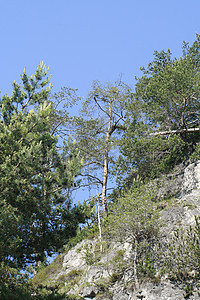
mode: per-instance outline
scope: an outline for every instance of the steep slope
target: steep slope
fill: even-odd
[[[132,299],[161,300],[172,299],[170,300],[200,299],[200,295],[198,292],[198,286],[194,285],[192,291],[185,289],[174,280],[169,280],[166,276],[157,278],[154,275],[154,280],[152,281],[146,279],[140,283],[139,289],[135,289],[133,273],[129,267],[129,263],[134,253],[128,238],[126,242],[120,243],[115,241],[111,242],[105,241],[100,245],[98,237],[92,239],[84,240],[71,249],[66,253],[57,258],[57,262],[60,261],[56,269],[55,262],[46,269],[42,270],[43,280],[40,272],[36,277],[37,280],[49,285],[53,283],[59,285],[61,293],[76,295],[76,299],[97,299],[128,300]],[[181,227],[185,228],[195,225],[195,217],[200,215],[200,161],[186,165],[188,166],[181,165],[171,174],[151,183],[150,187],[154,188],[159,185],[157,193],[157,197],[159,201],[157,206],[160,211],[160,218],[164,222],[164,226],[160,230],[160,241],[165,244],[171,237],[176,229]],[[119,268],[124,268],[122,277],[118,272]]]

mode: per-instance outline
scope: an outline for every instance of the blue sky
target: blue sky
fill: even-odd
[[[15,79],[18,82],[25,66],[29,75],[33,74],[40,61],[44,61],[49,67],[52,75],[53,93],[65,86],[79,89],[78,94],[83,97],[87,96],[93,80],[99,80],[103,83],[116,81],[121,75],[124,82],[134,86],[134,76],[141,76],[139,68],[148,64],[153,58],[153,50],[159,51],[170,48],[173,54],[178,57],[181,53],[182,40],[192,43],[195,39],[195,33],[200,33],[200,0],[194,0],[118,0],[36,0],[32,1],[22,0],[7,0],[0,3],[0,86],[1,96],[12,91],[12,83]],[[73,197],[80,198],[79,191]]]
[[[170,49],[178,57],[181,53],[181,47],[183,39],[189,42],[195,41],[195,32],[200,33],[200,20],[199,16],[200,6],[200,0],[139,0],[36,0],[32,1],[18,0],[1,1],[0,8],[0,59],[1,63],[0,72],[0,86],[1,96],[6,92],[10,94],[14,79],[18,82],[25,65],[27,68],[27,72],[31,75],[41,60],[50,66],[50,72],[52,76],[53,91],[58,91],[61,87],[66,86],[79,89],[79,94],[85,98],[94,79],[102,82],[115,81],[122,75],[122,80],[134,86],[134,75],[140,75],[139,66],[145,66],[152,59],[154,50]]]
[[[49,66],[52,76],[53,92],[59,91],[61,87],[66,86],[78,89],[81,96],[86,97],[93,80],[99,80],[103,83],[116,81],[121,75],[123,81],[134,86],[134,76],[140,76],[139,67],[147,65],[152,59],[154,50],[170,49],[175,56],[180,56],[182,40],[192,43],[195,39],[195,33],[200,33],[200,0],[94,0],[36,0],[32,1],[26,0],[1,0],[0,5],[0,85],[1,97],[6,91],[9,95],[12,90],[12,83],[15,79],[18,82],[25,66],[29,75],[33,74],[40,61],[44,61]],[[80,197],[78,193],[75,198]]]
[[[99,80],[103,83],[116,81],[121,75],[123,81],[134,86],[134,75],[140,76],[139,67],[147,65],[152,59],[154,50],[171,49],[172,53],[178,57],[181,53],[182,40],[192,43],[195,39],[195,32],[200,33],[200,20],[199,16],[200,6],[200,0],[139,0],[36,0],[32,1],[22,0],[7,0],[0,3],[0,86],[1,96],[6,93],[10,94],[12,90],[12,83],[15,79],[18,83],[25,65],[30,76],[42,59],[49,67],[52,75],[53,92],[59,91],[61,87],[66,86],[78,89],[81,96],[86,97],[90,89],[93,80]]]

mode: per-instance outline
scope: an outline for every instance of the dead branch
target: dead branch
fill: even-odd
[[[168,135],[173,134],[188,133],[199,132],[200,130],[200,128],[190,128],[188,129],[180,129],[168,131],[154,132],[156,133],[150,133],[150,136]]]

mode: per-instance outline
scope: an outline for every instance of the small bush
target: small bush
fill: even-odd
[[[51,264],[46,267],[42,269],[36,274],[32,280],[32,282],[34,285],[41,284],[46,284],[49,278],[51,277],[60,271],[61,268],[62,270],[63,255],[58,255]]]
[[[69,273],[60,275],[58,279],[58,281],[70,281],[77,277],[79,277],[83,274],[83,270],[79,270],[74,269],[73,271],[72,269]]]
[[[98,232],[98,227],[95,223],[84,228],[79,229],[77,232],[75,237],[69,239],[69,240],[65,246],[65,248],[64,246],[65,252],[69,251],[70,249],[74,247],[79,243],[85,239],[92,239],[97,236]]]
[[[109,282],[112,286],[114,284],[121,279],[121,275],[120,272],[115,272],[111,274],[109,278]]]

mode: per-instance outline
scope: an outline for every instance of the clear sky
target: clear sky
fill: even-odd
[[[139,66],[145,66],[152,59],[154,50],[170,49],[178,57],[181,53],[182,40],[190,42],[195,41],[195,32],[200,33],[200,0],[194,0],[91,0],[36,0],[32,1],[24,0],[8,0],[1,1],[0,8],[0,85],[1,97],[6,91],[9,95],[12,88],[11,84],[14,80],[18,82],[25,65],[30,76],[42,59],[49,66],[52,77],[53,91],[58,91],[61,87],[66,86],[79,89],[81,96],[86,96],[94,79],[102,82],[115,81],[122,75],[122,80],[134,86],[134,75],[140,75]]]
[[[0,86],[1,96],[6,92],[10,95],[12,88],[12,83],[15,79],[18,83],[25,65],[30,76],[42,59],[49,66],[52,76],[53,92],[59,91],[61,87],[66,86],[79,89],[79,94],[85,97],[89,91],[93,80],[99,80],[103,83],[115,81],[122,75],[122,80],[134,86],[134,75],[140,76],[139,67],[147,65],[152,59],[154,50],[170,49],[175,56],[179,56],[181,52],[182,40],[192,43],[195,39],[195,33],[200,33],[200,0],[33,0],[0,0]]]
[[[25,65],[30,76],[42,59],[49,67],[52,75],[53,92],[59,91],[61,87],[66,86],[79,89],[79,96],[85,97],[89,91],[93,80],[99,80],[103,83],[116,81],[122,75],[122,80],[134,87],[134,76],[140,76],[139,67],[147,65],[152,59],[154,50],[170,49],[175,56],[179,56],[181,52],[182,40],[192,43],[195,39],[195,33],[200,33],[200,0],[90,0],[36,0],[32,1],[26,0],[1,0],[0,5],[0,86],[1,96],[6,93],[10,94],[12,90],[12,83],[15,79],[18,83]]]

